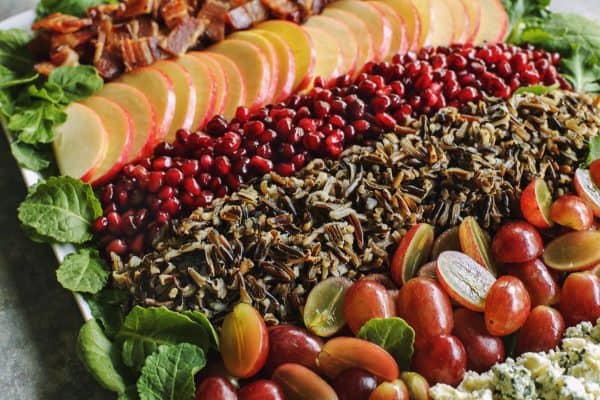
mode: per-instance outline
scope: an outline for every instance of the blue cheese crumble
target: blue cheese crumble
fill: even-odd
[[[508,358],[505,362],[495,365],[490,371],[480,374],[471,371],[466,373],[463,380],[457,388],[438,383],[429,390],[433,400],[594,400],[600,400],[600,318],[594,327],[590,322],[584,322],[574,327],[568,328],[559,348],[543,353],[526,353],[515,359]]]

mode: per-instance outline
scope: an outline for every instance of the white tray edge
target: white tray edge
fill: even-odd
[[[29,30],[35,16],[34,10],[28,10],[4,20],[0,22],[0,30],[4,30],[14,28]],[[75,252],[75,248],[69,244],[53,244],[51,247],[59,264],[61,263],[67,255]],[[73,293],[75,301],[85,321],[93,318],[89,305],[79,293]],[[28,188],[38,182],[42,178],[39,173],[23,168],[19,167],[25,183]]]

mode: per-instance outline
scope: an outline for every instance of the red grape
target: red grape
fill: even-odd
[[[520,279],[526,287],[530,297],[532,307],[539,305],[550,305],[558,303],[560,296],[560,289],[556,281],[552,276],[545,264],[539,259],[518,264],[511,264],[506,267],[505,271],[507,275],[511,275]]]
[[[530,298],[524,285],[518,278],[511,276],[502,276],[493,284],[487,296],[484,314],[486,327],[489,333],[496,336],[504,336],[512,333],[519,329],[525,322],[530,312],[531,304]]]
[[[600,187],[600,159],[597,159],[591,163],[590,168],[589,168],[592,181],[599,189]]]
[[[573,326],[580,322],[585,321],[595,322],[600,316],[600,278],[590,273],[580,272],[570,274],[565,281],[561,290],[561,299],[559,308],[567,326]]]
[[[454,336],[445,335],[430,337],[427,341],[427,345],[416,349],[412,362],[412,368],[426,378],[430,384],[445,383],[454,386],[460,382],[466,369],[467,359],[465,348],[459,339]]]
[[[410,280],[403,286],[401,287],[397,302],[398,315],[406,320],[407,323],[415,330],[416,336],[416,345],[419,346],[425,339],[435,336],[450,334],[453,328],[453,319],[451,303],[448,296],[436,281],[426,278],[417,277]]]
[[[507,223],[500,228],[496,234],[492,243],[492,252],[495,260],[501,263],[517,263],[529,261],[535,259],[541,255],[543,251],[543,242],[539,233],[535,227],[526,222],[519,221],[517,222],[511,222]]]
[[[269,375],[280,365],[291,362],[303,365],[308,368],[316,370],[316,366],[315,362],[323,344],[321,339],[298,327],[291,325],[283,324],[269,328],[269,353],[263,370]]]
[[[504,346],[501,339],[488,333],[485,324],[482,314],[462,308],[459,308],[454,311],[454,317],[455,323],[453,333],[457,338],[461,340],[465,348],[467,355],[467,368],[480,372],[488,370],[495,364],[504,360],[505,356]]]
[[[276,382],[269,380],[261,379],[248,384],[239,390],[238,395],[239,400],[285,400],[285,397],[281,388]]]
[[[340,400],[368,400],[370,395],[375,389],[377,386],[377,380],[375,376],[362,369],[356,368],[351,368],[342,372],[333,380],[332,385]]]
[[[593,225],[594,219],[594,215],[592,210],[581,197],[571,195],[564,195],[555,201],[552,206],[550,214],[553,221],[560,225],[568,227],[574,230],[587,230]]]
[[[353,284],[347,292],[344,301],[344,316],[349,327],[354,334],[357,334],[361,326],[373,318],[387,318],[396,315],[396,307],[391,297],[385,287],[380,283],[370,280],[360,280]]]
[[[559,345],[565,330],[565,322],[560,312],[553,308],[541,305],[534,308],[531,312],[527,320],[520,330],[517,339],[517,345],[516,350],[517,354],[521,354],[525,352],[544,352],[554,348]]]
[[[196,391],[195,400],[237,400],[238,398],[235,389],[229,381],[221,377],[208,377],[202,381]]]

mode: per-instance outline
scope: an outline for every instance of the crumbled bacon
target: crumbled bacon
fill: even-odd
[[[136,68],[150,65],[156,61],[164,58],[158,44],[158,38],[154,37],[147,37],[149,38],[129,39],[125,39],[121,41],[121,51],[123,56],[124,64],[127,70],[132,70]]]
[[[56,49],[63,46],[67,46],[74,49],[90,41],[96,34],[90,29],[86,29],[75,32],[70,33],[66,33],[52,36],[50,44],[51,49]]]
[[[127,18],[137,17],[142,15],[146,15],[152,13],[156,6],[155,1],[157,4],[158,0],[125,0],[125,7],[118,10],[117,13],[117,17],[122,19]]]
[[[197,18],[204,21],[206,26],[205,36],[211,41],[216,42],[223,40],[225,35],[225,16],[228,10],[228,6],[227,4],[217,0],[206,0],[197,15]]]
[[[79,30],[92,24],[92,20],[89,18],[80,18],[60,13],[54,13],[36,21],[32,25],[32,30],[38,30],[45,29],[59,33],[71,33]]]
[[[226,16],[227,24],[234,30],[241,30],[250,28],[253,25],[258,22],[266,20],[269,16],[268,11],[260,0],[251,0],[244,4],[229,10]]]
[[[189,17],[188,6],[185,0],[172,0],[170,1],[166,1],[160,8],[160,14],[167,28],[172,29],[176,28],[178,25]]]
[[[160,42],[160,48],[174,56],[182,55],[197,42],[199,36],[204,32],[205,28],[204,21],[194,18],[188,17],[177,25],[169,34],[169,35]]]

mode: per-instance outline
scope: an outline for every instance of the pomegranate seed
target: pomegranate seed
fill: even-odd
[[[292,157],[292,162],[297,170],[301,169],[305,164],[306,162],[306,158],[305,154],[301,153],[297,154]]]
[[[113,184],[109,184],[103,187],[100,197],[100,199],[102,203],[108,203],[112,201],[113,200],[114,192],[114,186]]]
[[[114,253],[118,255],[124,255],[127,251],[128,248],[126,244],[123,240],[119,239],[114,239],[107,245],[105,249],[106,253],[111,254],[109,253]]]
[[[540,76],[537,71],[535,71],[527,70],[522,73],[522,81],[529,85],[534,85],[539,83],[540,81]]]
[[[471,87],[466,87],[461,90],[458,95],[458,99],[463,103],[476,100],[479,96],[479,92],[475,88]]]
[[[164,172],[158,171],[154,171],[149,173],[148,178],[148,185],[147,187],[148,191],[154,193],[158,191],[163,184]]]
[[[282,144],[281,144],[278,150],[278,152],[283,159],[287,160],[292,158],[295,153],[295,149],[293,145],[289,143],[284,143]]]
[[[284,176],[291,176],[295,173],[296,169],[294,164],[292,163],[278,163],[275,167],[276,172],[281,175]]]
[[[218,188],[222,186],[222,179],[219,177],[212,177],[207,187],[213,191],[216,191]]]
[[[111,202],[112,203],[108,203],[103,210],[103,213],[106,214],[110,213],[111,212],[115,212],[117,211],[117,207],[116,204]]]
[[[168,185],[173,186],[177,186],[183,181],[184,175],[179,169],[173,168],[171,168],[166,171],[165,176],[165,181]]]
[[[192,208],[195,204],[195,197],[190,194],[186,192],[187,193],[184,193],[180,196],[181,200],[182,205],[188,208]]]
[[[267,144],[272,142],[276,139],[277,135],[277,134],[274,130],[270,129],[266,129],[258,138],[260,143],[263,144]]]
[[[114,212],[109,212],[106,216],[108,228],[108,230],[112,233],[116,234],[120,232],[122,219],[120,215],[116,212],[112,211]]]
[[[155,158],[152,163],[152,167],[154,171],[163,171],[171,167],[172,165],[172,158],[167,156],[162,156]]]
[[[214,198],[214,194],[212,192],[205,190],[204,189],[198,197],[197,195],[196,202],[196,206],[203,207],[207,206],[211,204]]]
[[[121,226],[121,230],[126,234],[124,235],[130,236],[134,235],[138,230],[138,228],[135,221],[135,215],[134,217],[133,212],[132,210],[131,214],[127,215],[122,218]]]
[[[175,194],[175,190],[170,186],[163,186],[158,193],[158,197],[162,200],[166,200],[173,197]]]
[[[249,165],[250,159],[246,157],[243,157],[233,163],[232,168],[232,172],[236,174],[243,175],[247,175],[249,169]]]
[[[201,188],[196,179],[192,177],[188,177],[183,180],[183,185],[186,191],[192,195],[196,196],[196,195],[200,194],[201,190]]]
[[[348,111],[350,115],[353,119],[362,119],[365,113],[365,104],[362,100],[358,99],[348,103]]]
[[[320,150],[322,141],[322,134],[317,132],[316,132],[305,135],[303,139],[303,143],[304,147],[311,151],[315,151],[315,152]]]
[[[129,247],[130,251],[134,254],[141,255],[144,251],[144,243],[145,237],[143,233],[139,233],[141,234],[136,235],[132,241],[130,242]]]
[[[404,96],[405,92],[405,88],[404,84],[400,81],[395,81],[390,83],[390,85],[394,93],[395,93],[399,96]]]
[[[226,132],[228,126],[227,122],[222,115],[216,115],[208,122],[206,126],[206,130],[210,135],[215,136],[219,136]]]
[[[188,177],[190,176],[194,176],[199,170],[199,164],[197,160],[186,160],[182,163],[181,170],[184,176]]]
[[[145,225],[147,221],[147,217],[148,213],[146,209],[145,208],[141,208],[143,209],[138,210],[135,215],[135,221],[136,225],[140,226],[144,226]]]
[[[272,152],[270,144],[267,143],[262,145],[258,147],[255,154],[263,158],[270,159],[272,156]]]
[[[231,191],[237,191],[241,185],[242,181],[240,176],[238,175],[233,174],[229,174],[225,176],[225,182],[228,187],[229,187]]]
[[[361,82],[358,87],[360,95],[366,97],[373,96],[375,93],[378,87],[378,85],[374,82],[370,80],[366,79]]]
[[[214,169],[216,174],[220,176],[223,176],[229,173],[231,169],[231,163],[229,159],[225,156],[218,156],[215,158],[214,165]]]
[[[129,197],[129,195],[127,191],[125,190],[120,190],[117,194],[117,202],[119,206],[119,207],[124,208],[128,205]]]
[[[392,116],[387,113],[383,112],[376,114],[375,118],[378,124],[387,129],[392,129],[396,126],[396,122]]]
[[[329,113],[330,109],[330,105],[326,102],[321,100],[322,101],[316,101],[314,105],[314,109],[313,110],[315,115],[319,118],[325,118]]]
[[[96,219],[92,227],[95,233],[101,233],[105,231],[108,227],[108,222],[107,218],[103,216]]]
[[[268,159],[262,157],[258,155],[256,155],[251,158],[250,163],[250,167],[256,171],[261,174],[265,174],[269,172],[273,169],[273,163]]]
[[[448,65],[452,68],[456,70],[464,69],[467,65],[467,61],[465,57],[459,54],[450,54],[447,58]]]
[[[246,107],[241,106],[236,109],[235,115],[235,119],[240,122],[243,123],[247,122],[250,116],[250,110]]]
[[[183,129],[178,129],[176,133],[176,140],[184,144],[188,142],[188,140],[191,134],[191,132],[187,130]]]
[[[169,198],[164,201],[161,207],[161,210],[171,215],[175,215],[179,212],[180,208],[180,201],[176,198]]]
[[[156,215],[156,220],[159,225],[164,225],[168,223],[170,219],[170,214],[164,211],[158,211]]]
[[[302,128],[305,132],[315,132],[317,128],[317,124],[316,124],[315,120],[314,120],[310,118],[303,118],[298,122],[298,126]]]
[[[157,156],[166,155],[170,156],[175,154],[176,150],[174,146],[167,142],[163,142],[158,144],[154,150],[154,155]]]
[[[212,176],[208,173],[202,173],[198,176],[197,180],[198,184],[203,188],[205,188],[209,186],[211,179],[212,181]]]

